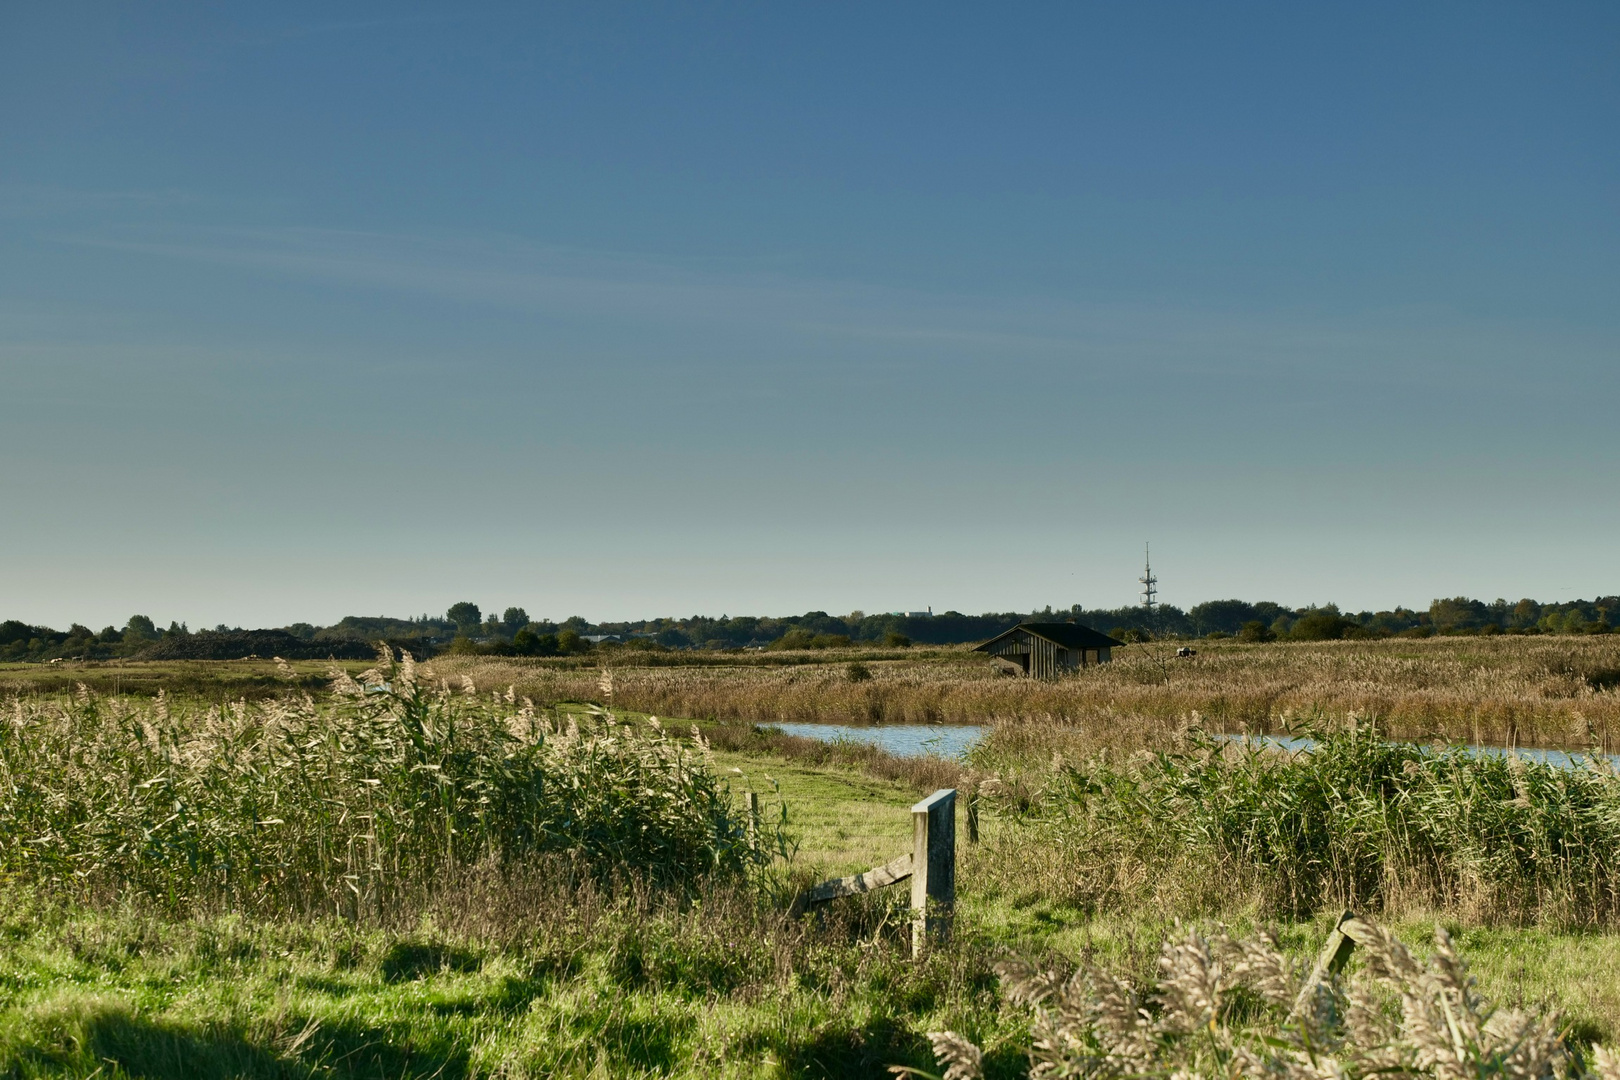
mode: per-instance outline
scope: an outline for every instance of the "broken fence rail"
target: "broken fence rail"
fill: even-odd
[[[948,940],[954,915],[955,887],[955,827],[956,789],[941,789],[911,807],[913,822],[913,851],[859,874],[826,881],[805,890],[796,897],[790,910],[795,917],[820,903],[897,884],[911,881],[912,955],[920,957],[927,943]]]
[[[1373,927],[1350,911],[1345,911],[1329,935],[1291,1010],[1291,1016],[1298,1016],[1309,1007],[1319,987],[1331,977],[1340,973],[1348,962],[1357,944],[1366,944],[1375,932]]]

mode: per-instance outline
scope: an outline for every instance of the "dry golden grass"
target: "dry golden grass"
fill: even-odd
[[[1194,718],[1213,731],[1273,733],[1301,716],[1375,716],[1393,737],[1551,747],[1620,750],[1620,635],[1426,639],[1250,645],[1201,641],[1196,658],[1175,660],[1169,646],[1145,645],[1118,650],[1116,662],[1049,683],[1002,676],[992,661],[967,649],[937,650],[926,657],[864,661],[872,678],[854,681],[833,653],[819,653],[798,666],[717,665],[643,667],[627,652],[611,658],[615,705],[662,715],[760,722],[807,721],[894,723],[1045,723],[1082,728],[1109,745],[1153,745]],[[596,670],[563,669],[532,661],[469,657],[439,660],[446,673],[471,676],[482,689],[515,685],[538,700],[593,700],[600,696]]]

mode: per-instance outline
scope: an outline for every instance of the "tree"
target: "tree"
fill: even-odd
[[[1330,605],[1326,608],[1307,612],[1294,622],[1288,634],[1292,639],[1306,641],[1337,640],[1344,637],[1347,630],[1360,624],[1342,616],[1334,605]]]
[[[1541,605],[1532,599],[1524,598],[1517,602],[1513,607],[1509,617],[1509,626],[1514,628],[1521,629],[1535,626],[1541,615]]]
[[[478,631],[482,621],[482,614],[480,609],[476,604],[464,601],[454,604],[448,609],[446,619],[454,624],[462,634],[468,636]]]
[[[0,645],[8,645],[18,642],[26,643],[36,636],[35,628],[18,620],[7,620],[0,624]]]
[[[136,641],[153,640],[158,637],[158,631],[152,619],[144,615],[132,615],[126,625],[124,637],[128,641]]]
[[[556,635],[548,634],[542,635],[525,626],[514,635],[512,643],[513,650],[520,656],[551,656],[559,653],[559,643]]]
[[[502,626],[506,633],[514,636],[530,622],[529,618],[525,610],[520,607],[513,606],[504,610],[501,620]]]
[[[1431,602],[1429,614],[1431,623],[1441,633],[1479,628],[1489,620],[1490,612],[1483,602],[1465,597],[1455,597],[1447,599],[1436,599]]]
[[[1195,633],[1206,635],[1212,632],[1238,633],[1244,624],[1258,617],[1255,606],[1239,599],[1209,601],[1198,604],[1189,610],[1187,615]]]

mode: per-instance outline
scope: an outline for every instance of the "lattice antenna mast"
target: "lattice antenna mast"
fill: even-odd
[[[1151,615],[1156,605],[1157,579],[1151,570],[1150,545],[1145,542],[1145,573],[1138,581],[1144,586],[1143,597],[1143,605]]]

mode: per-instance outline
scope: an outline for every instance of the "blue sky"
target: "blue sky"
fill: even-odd
[[[1620,9],[1610,4],[499,5],[12,4],[0,13],[0,617],[101,626],[140,611],[197,625],[329,621],[348,613],[435,613],[460,598],[556,618],[1130,604],[1148,538],[1166,602],[1228,597],[1379,607],[1453,594],[1561,599],[1615,592],[1620,312]]]

